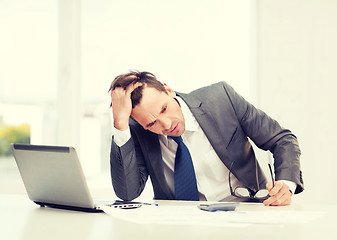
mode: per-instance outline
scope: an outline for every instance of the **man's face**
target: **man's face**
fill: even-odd
[[[134,107],[131,114],[134,120],[135,120],[144,127],[143,128],[150,131],[161,135],[176,136],[180,136],[184,133],[185,129],[185,121],[179,104],[175,99],[175,94],[170,88],[166,87],[167,93],[159,91],[154,88],[150,87],[144,87],[142,99],[138,105]]]

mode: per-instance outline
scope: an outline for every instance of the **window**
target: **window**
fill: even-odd
[[[9,147],[10,142],[33,143],[51,143],[55,142],[55,135],[51,129],[55,129],[55,112],[54,112],[56,92],[57,63],[57,0],[51,0],[41,1],[35,0],[1,1],[0,16],[1,42],[0,47],[0,63],[1,67],[0,78],[0,178],[14,178],[20,180],[16,166]]]

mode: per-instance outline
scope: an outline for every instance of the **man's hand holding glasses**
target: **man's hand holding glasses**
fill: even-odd
[[[272,181],[271,183],[267,183],[266,186],[267,189],[257,189],[257,192],[243,186],[239,186],[235,188],[232,187],[231,182],[231,174],[233,165],[235,161],[231,164],[229,171],[229,186],[232,197],[233,196],[244,199],[262,201],[265,206],[283,206],[291,204],[291,198],[293,194],[290,190],[288,184],[284,180],[276,181],[274,179],[273,172],[270,164],[268,164],[269,169]],[[256,176],[257,186],[259,186],[258,175],[255,169]]]
[[[289,187],[284,181],[280,180],[281,181],[275,181],[274,186],[273,188],[273,183],[267,183],[267,185],[266,186],[269,192],[269,198],[263,201],[263,204],[267,206],[283,206],[291,204],[291,199],[293,194],[290,190]]]

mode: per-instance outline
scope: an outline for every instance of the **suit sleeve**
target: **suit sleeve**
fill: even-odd
[[[295,193],[303,192],[303,186],[302,173],[300,169],[300,154],[301,154],[298,142],[296,137],[290,130],[282,128],[277,121],[271,118],[264,112],[256,108],[251,104],[247,102],[244,98],[234,91],[234,89],[227,84],[223,83],[226,92],[236,113],[239,122],[247,136],[260,148],[264,150],[268,150],[272,152],[274,160],[275,176],[275,180],[288,180],[296,183],[297,185]]]
[[[131,137],[124,145],[120,147],[115,143],[114,139],[112,139],[111,149],[110,156],[110,167],[112,183],[115,192],[118,197],[126,201],[130,201],[138,197],[142,192],[145,186],[148,177],[148,173],[144,162],[144,158],[141,151],[136,137]]]

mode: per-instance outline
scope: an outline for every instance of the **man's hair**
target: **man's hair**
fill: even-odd
[[[148,72],[131,71],[131,72],[124,74],[118,75],[112,82],[110,87],[109,92],[114,90],[116,88],[121,87],[125,90],[129,85],[134,84],[138,82],[143,84],[143,85],[135,89],[131,94],[132,108],[133,108],[139,104],[142,98],[143,94],[143,90],[145,86],[154,88],[159,91],[167,93],[167,92],[163,84],[159,81],[157,79],[155,75],[149,72]]]

